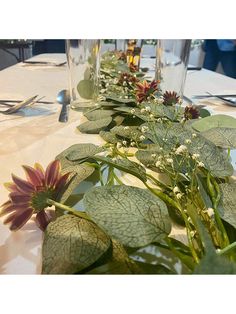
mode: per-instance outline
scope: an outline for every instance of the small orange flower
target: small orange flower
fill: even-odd
[[[158,90],[158,81],[153,80],[153,81],[149,83],[145,80],[141,83],[141,82],[136,83],[136,88],[137,86],[136,92],[136,96],[137,102],[141,103],[142,101],[146,100],[150,97],[154,95],[152,94]]]
[[[51,199],[56,200],[59,193],[64,187],[70,174],[61,175],[61,168],[59,160],[55,160],[49,164],[45,172],[40,164],[36,163],[33,168],[29,166],[23,166],[24,172],[25,170],[27,180],[24,180],[12,174],[12,178],[13,182],[5,183],[5,187],[9,190],[9,200],[0,206],[0,216],[8,215],[3,224],[10,224],[10,230],[18,230],[31,218],[33,214],[36,214],[36,222],[40,229],[44,230],[52,218],[44,211],[48,206],[47,199]]]

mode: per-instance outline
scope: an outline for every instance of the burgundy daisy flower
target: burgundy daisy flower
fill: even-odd
[[[23,166],[24,172],[25,170],[27,180],[24,180],[12,174],[12,178],[13,182],[3,184],[9,191],[9,200],[0,206],[0,216],[8,215],[3,224],[10,224],[10,230],[18,230],[31,218],[33,214],[36,214],[36,223],[40,229],[44,230],[50,221],[50,217],[45,210],[48,206],[47,199],[51,199],[56,200],[59,193],[65,185],[70,174],[61,175],[61,166],[59,161],[55,160],[48,165],[45,172],[40,164],[36,163],[34,167],[27,166]]]
[[[158,81],[153,80],[153,81],[149,83],[145,80],[141,83],[141,82],[136,83],[136,88],[137,86],[136,92],[136,96],[137,102],[141,103],[142,101],[146,100],[151,96],[152,96],[154,92],[158,90]]]
[[[184,119],[186,120],[195,119],[199,118],[200,114],[200,113],[197,107],[190,105],[189,105],[185,107],[184,115]]]
[[[180,98],[178,95],[177,97],[177,93],[173,91],[173,92],[170,91],[166,91],[163,96],[163,101],[164,99],[163,103],[164,105],[171,106],[177,104],[180,99]]]

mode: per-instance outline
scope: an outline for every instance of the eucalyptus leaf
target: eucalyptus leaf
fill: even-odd
[[[128,186],[104,186],[102,187],[95,187],[86,192],[84,199],[84,205],[86,210],[92,219],[112,237],[116,239],[124,245],[134,247],[144,246],[164,238],[171,232],[171,224],[167,208],[164,202],[150,192],[136,187]]]
[[[200,155],[199,159],[204,163],[205,168],[207,168],[214,176],[218,177],[231,176],[233,173],[233,168],[226,153],[220,149],[213,143],[202,136],[201,133],[196,134],[193,137],[194,132],[190,129],[185,127],[178,123],[170,123],[167,125],[151,123],[143,124],[147,126],[149,131],[145,134],[152,142],[159,145],[163,147],[166,152],[171,151],[175,147],[179,145],[186,145],[186,140],[191,140],[191,144],[188,145],[188,151],[192,154],[198,154]]]
[[[115,111],[121,111],[119,112],[130,113],[128,114],[132,115],[136,113],[141,114],[141,112],[139,108],[135,108],[127,106],[122,106],[114,108]],[[132,112],[131,114],[131,110],[134,109],[134,113]]]
[[[89,80],[91,77],[91,71],[90,67],[87,67],[84,73],[84,80]]]
[[[194,270],[194,274],[236,274],[236,263],[230,261],[225,258],[225,257],[217,255],[215,248],[212,242],[212,240],[206,229],[201,221],[197,217],[197,225],[200,236],[205,250],[205,254],[198,265],[196,266]]]
[[[110,100],[114,102],[127,104],[134,103],[135,103],[135,99],[134,98],[132,99],[124,98],[120,98],[115,95],[109,95],[108,97],[107,95],[107,100]]]
[[[116,107],[123,106],[123,103],[117,103],[117,102],[115,103],[111,101],[107,102],[109,101],[101,101],[103,102],[99,102],[99,105],[104,108],[111,108]]]
[[[88,143],[84,143],[82,144],[78,144],[74,145],[74,150],[70,150],[66,155],[66,158],[71,161],[83,160],[83,161],[91,157],[92,157],[98,153],[99,153],[105,150],[103,149],[105,148],[97,146],[93,144]]]
[[[216,127],[218,128],[212,128],[203,132],[201,132],[201,135],[212,142],[217,146],[221,147],[225,149],[230,148],[236,148],[236,128],[225,128],[219,127],[221,128]]]
[[[135,109],[131,107],[117,107],[113,109],[116,111],[117,111],[121,112],[126,113],[130,116],[135,117],[135,116],[142,120],[146,122],[148,122],[150,119],[149,115],[142,114],[140,109],[139,108],[135,108]],[[134,109],[134,112],[131,113],[131,110]]]
[[[113,117],[113,119],[112,123],[113,123],[117,126],[121,125],[123,122],[125,118],[125,117],[121,115],[117,115]]]
[[[212,252],[206,254],[201,260],[199,264],[195,267],[194,274],[236,274],[236,263],[230,261],[225,258],[226,257],[218,256],[214,251],[210,251]]]
[[[100,119],[95,121],[88,121],[84,123],[83,123],[77,127],[80,132],[84,133],[93,134],[97,134],[102,130],[103,130],[112,122],[112,118],[111,117],[107,117],[107,118]]]
[[[105,264],[101,266],[95,268],[90,271],[89,274],[129,274],[140,273],[140,269],[137,267],[135,262],[131,259],[129,257],[123,246],[116,240],[112,238],[112,256],[109,261]]]
[[[214,115],[198,120],[195,121],[192,125],[193,128],[198,131],[202,132],[208,130],[212,128],[220,127],[231,128],[236,128],[236,119],[230,116],[224,115],[218,114],[220,115]]]
[[[45,232],[42,250],[43,261],[42,266],[42,274],[73,274],[82,270],[91,265],[103,255],[108,249],[111,243],[110,238],[99,228],[93,223],[84,219],[71,215],[64,215],[59,217],[54,221],[49,224]]]
[[[62,202],[60,203],[65,203],[66,201],[73,192],[76,187],[93,173],[95,169],[92,167],[85,164],[79,164],[75,165],[68,165],[62,169],[61,174],[70,173],[67,184],[65,186],[60,192],[57,197],[57,201]]]
[[[116,135],[108,131],[100,131],[99,135],[107,142],[109,143],[116,144],[119,140],[116,136]]]
[[[138,128],[137,126],[116,126],[110,130],[111,132],[112,133],[118,136],[125,138],[131,139],[135,141],[140,141],[140,137],[142,134],[142,133]]]
[[[79,95],[83,98],[88,100],[93,98],[94,92],[94,85],[93,81],[87,79],[83,79],[85,80],[82,80],[78,83],[77,88]]]
[[[199,189],[200,194],[203,201],[207,209],[208,208],[212,208],[213,206],[210,196],[208,194],[208,189],[206,185],[206,178],[204,179],[199,175],[196,176],[196,177]]]
[[[99,120],[105,118],[110,117],[115,114],[116,114],[116,111],[112,110],[108,110],[98,109],[96,110],[92,110],[94,111],[84,113],[84,115],[88,120],[93,121]]]
[[[70,166],[74,164],[74,163],[67,162],[67,164],[64,163],[66,162],[65,158],[70,161],[82,161],[82,162],[98,153],[103,151],[103,148],[98,146],[91,143],[83,143],[79,144],[75,144],[66,149],[57,156],[56,159],[61,160],[62,163],[63,161],[64,168],[68,166]]]
[[[135,154],[136,157],[145,167],[150,168],[154,170],[158,168],[155,165],[156,162],[159,154],[160,154],[160,150],[156,149],[154,150],[138,150]]]
[[[199,113],[200,111],[200,117],[203,118],[210,116],[211,116],[211,114],[208,110],[204,108],[200,108]]]
[[[221,197],[220,207],[224,210],[220,210],[220,214],[222,219],[223,219],[234,227],[236,228],[236,183],[223,183],[221,185],[220,183]]]
[[[153,114],[157,117],[165,117],[171,120],[173,120],[175,119],[177,115],[175,107],[168,107],[162,104],[147,103],[145,104],[144,102],[143,107],[143,108],[148,107],[150,107],[152,115]]]

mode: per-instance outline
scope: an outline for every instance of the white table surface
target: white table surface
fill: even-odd
[[[35,95],[45,96],[44,101],[51,101],[55,103],[48,105],[36,105],[29,110],[27,114],[21,113],[9,115],[0,115],[0,205],[7,200],[8,192],[2,184],[11,180],[11,173],[24,177],[22,165],[32,165],[37,161],[45,167],[60,152],[71,145],[77,143],[90,143],[99,144],[103,143],[102,139],[97,135],[80,134],[75,128],[84,120],[81,113],[70,110],[69,123],[59,123],[58,118],[61,106],[56,103],[56,96],[59,90],[68,88],[68,74],[66,66],[57,67],[53,66],[25,66],[21,63],[0,71],[0,99],[23,99]],[[4,217],[0,219],[0,274],[39,274],[41,270],[41,255],[42,233],[36,226],[33,221],[28,222],[22,229],[16,232],[10,232],[7,226],[2,224]],[[203,94],[207,91],[213,93],[236,93],[236,80],[207,70],[190,71],[187,76],[185,91],[185,95],[189,97],[195,94]],[[236,108],[224,105],[220,101],[213,99],[200,101],[205,104],[215,113],[221,113],[236,117]],[[65,60],[65,54],[43,54],[33,58],[40,60]]]

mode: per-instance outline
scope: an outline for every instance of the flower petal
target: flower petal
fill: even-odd
[[[5,215],[11,212],[16,210],[15,204],[14,206],[9,200],[9,203],[2,207],[0,211],[0,217]]]
[[[56,184],[55,189],[55,190],[59,192],[61,189],[62,188],[64,187],[67,182],[68,179],[71,174],[70,172],[68,173],[67,173],[60,177]]]
[[[60,169],[61,171],[60,161],[58,160],[53,160],[48,166],[45,173],[45,182],[46,186],[50,186],[50,187],[55,185],[59,177]]]
[[[51,217],[43,210],[41,210],[38,214],[37,212],[36,219],[36,223],[39,228],[43,231],[45,231],[45,230],[47,226],[51,220]]]
[[[43,168],[39,163],[35,163],[34,166],[35,169],[38,173],[41,179],[44,179],[45,175],[45,172]]]
[[[33,209],[32,208],[28,208],[23,211],[19,212],[16,214],[15,215],[11,221],[10,229],[11,231],[15,231],[19,229],[23,226],[24,226],[26,222],[30,219],[33,213]],[[6,223],[5,221],[4,223]]]
[[[12,173],[12,178],[18,189],[24,193],[30,193],[34,191],[34,186],[29,182],[18,177],[13,174]]]
[[[11,182],[7,182],[3,184],[6,189],[11,192],[14,192],[19,191],[15,183]]]
[[[11,201],[9,200],[6,201],[6,202],[1,205],[0,204],[0,208],[3,208],[9,205],[10,203],[11,205]]]
[[[25,194],[21,194],[18,192],[13,192],[9,194],[9,197],[12,202],[17,205],[22,204],[28,204],[31,198],[30,195]]]
[[[27,179],[31,184],[35,186],[39,186],[43,184],[42,180],[41,180],[42,178],[39,172],[35,169],[29,166],[25,165],[22,166],[26,174]]]

